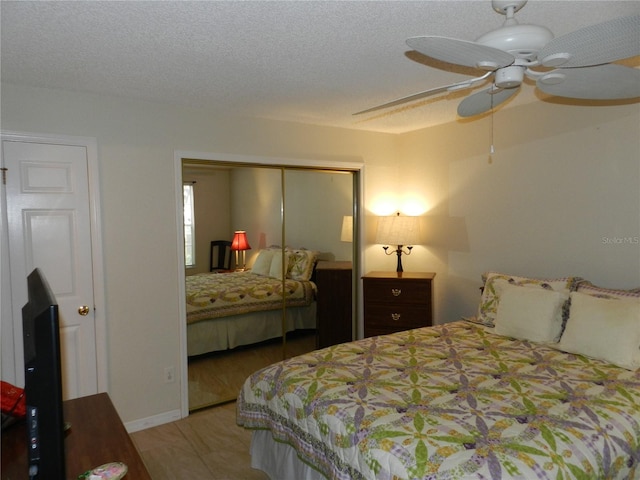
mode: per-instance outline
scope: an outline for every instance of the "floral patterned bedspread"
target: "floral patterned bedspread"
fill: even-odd
[[[238,397],[237,423],[251,429],[270,429],[275,439],[294,446],[300,458],[333,479],[640,479],[640,371],[632,372],[600,361],[566,353],[547,347],[496,335],[481,326],[461,321],[333,346],[274,364],[248,377]]]
[[[284,289],[282,280],[246,272],[233,272],[229,273],[208,273],[198,274],[186,277],[186,283],[187,325],[198,321],[257,311],[272,310],[282,308],[284,296],[287,306],[302,306],[311,304],[315,297],[315,284],[309,281],[300,281],[288,279],[284,282]]]

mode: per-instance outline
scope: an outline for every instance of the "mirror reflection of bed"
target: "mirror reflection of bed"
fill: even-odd
[[[352,261],[353,244],[341,240],[343,217],[354,213],[354,172],[232,164],[224,162],[192,161],[183,159],[183,183],[193,185],[194,207],[194,264],[186,268],[187,345],[189,382],[189,407],[191,411],[234,400],[247,376],[262,367],[286,358],[316,349],[316,301],[315,266],[318,261]],[[250,249],[244,252],[246,265],[232,252],[231,270],[210,272],[211,240],[232,240],[235,230],[245,230]]]

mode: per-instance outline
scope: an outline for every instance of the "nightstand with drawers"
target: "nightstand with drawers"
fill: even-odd
[[[433,325],[433,281],[436,273],[414,272],[370,272],[362,277],[363,281],[364,309],[364,336],[369,337]]]

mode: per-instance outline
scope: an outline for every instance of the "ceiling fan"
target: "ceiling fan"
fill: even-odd
[[[514,15],[525,5],[527,0],[492,0],[493,10],[507,16],[502,27],[482,35],[475,42],[439,36],[420,36],[406,39],[408,46],[422,54],[445,62],[474,68],[487,72],[477,77],[410,95],[358,112],[354,116],[406,103],[439,93],[456,91],[474,87],[486,81],[491,81],[491,87],[470,95],[459,104],[457,111],[461,117],[471,117],[491,110],[517,93],[525,76],[535,82],[538,89],[552,95],[571,98],[604,100],[634,98],[640,96],[640,70],[611,62],[640,55],[640,15],[619,18],[583,28],[556,38],[550,30],[543,26],[519,24]]]

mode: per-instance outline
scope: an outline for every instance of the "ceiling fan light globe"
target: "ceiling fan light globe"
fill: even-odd
[[[521,66],[510,66],[508,67],[502,68],[496,71],[495,78],[495,85],[500,88],[513,88],[518,86],[522,84],[524,73],[525,68]]]
[[[516,24],[500,28],[486,33],[479,37],[475,42],[483,45],[499,49],[509,53],[517,58],[529,60],[535,60],[538,52],[550,41],[554,38],[553,33],[545,27],[535,25],[521,24]]]

